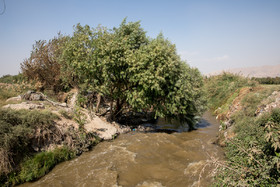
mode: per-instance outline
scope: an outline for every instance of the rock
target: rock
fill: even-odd
[[[222,107],[218,107],[214,112],[214,114],[216,114],[220,112],[221,108]]]
[[[26,94],[21,95],[21,99],[32,101],[40,101],[44,100],[44,98],[43,94],[35,92],[35,91],[30,90],[25,93]]]
[[[18,97],[12,97],[6,100],[6,102],[17,101],[21,101],[21,96],[16,96]]]
[[[21,95],[21,98],[25,100],[29,100],[30,97],[32,93],[36,93],[32,90],[30,90],[25,93],[26,94]]]
[[[37,104],[33,103],[24,102],[17,104],[9,104],[2,107],[4,108],[8,108],[16,110],[24,109],[28,110],[37,109],[43,109],[45,108],[44,104],[40,103],[39,104],[35,103]]]
[[[67,104],[65,103],[61,103],[62,108],[63,107],[67,107]]]
[[[32,93],[29,98],[30,101],[40,101],[44,100],[43,96],[39,93]]]
[[[72,89],[74,90],[71,90],[70,94],[72,95],[70,99],[69,98],[69,102],[67,102],[69,107],[72,108],[74,108],[76,104],[76,102],[78,98],[77,95],[78,97],[78,90],[76,89]]]
[[[94,132],[101,138],[105,140],[111,140],[118,132],[117,128],[113,125],[105,121],[101,120],[102,119],[94,115],[93,119],[89,120],[89,122],[84,125],[84,129],[85,128],[87,132]]]
[[[262,104],[258,106],[257,110],[255,111],[255,115],[258,116],[266,112],[270,112],[275,108],[280,108],[280,92],[278,91],[274,91],[267,99],[262,102]]]

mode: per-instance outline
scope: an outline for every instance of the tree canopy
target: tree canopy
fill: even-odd
[[[74,32],[63,45],[63,49],[60,53],[60,77],[66,83],[73,86],[86,85],[88,91],[93,91],[109,99],[111,115],[116,117],[126,110],[155,112],[155,117],[177,118],[182,121],[192,121],[194,116],[198,115],[203,111],[204,103],[202,87],[203,81],[199,71],[195,68],[191,68],[186,62],[182,61],[177,53],[175,45],[165,38],[161,33],[155,38],[149,38],[139,22],[127,22],[125,18],[118,28],[109,29],[101,26],[92,29],[89,25],[82,26],[78,23],[74,28]]]

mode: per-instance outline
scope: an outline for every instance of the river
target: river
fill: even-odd
[[[48,174],[39,180],[33,183],[26,183],[21,186],[29,186],[40,186],[44,187],[49,186],[67,187],[71,186],[90,187],[149,187],[176,187],[199,186],[209,186],[213,181],[211,176],[215,171],[215,167],[212,161],[216,159],[223,160],[223,150],[218,146],[214,144],[218,132],[219,124],[217,120],[209,113],[205,113],[202,120],[198,125],[198,129],[190,132],[172,133],[173,134],[161,133],[146,133],[132,132],[127,134],[123,134],[113,141],[103,142],[94,147],[92,151],[84,153],[78,158],[59,164]]]

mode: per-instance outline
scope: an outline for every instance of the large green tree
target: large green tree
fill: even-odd
[[[176,51],[176,47],[161,34],[156,39],[151,39],[146,36],[146,32],[141,27],[140,22],[127,22],[124,20],[119,27],[109,30],[100,26],[94,29],[87,26],[82,27],[79,23],[76,27],[73,35],[67,43],[62,56],[65,72],[73,72],[69,78],[79,84],[87,84],[89,89],[93,90],[108,98],[111,102],[111,111],[112,117],[116,117],[121,114],[124,108],[132,110],[143,111],[151,111],[155,112],[155,116],[177,118],[183,121],[191,121],[197,115],[201,113],[204,104],[201,90],[202,84],[202,77],[197,69],[191,68],[185,62],[181,61],[179,56]]]

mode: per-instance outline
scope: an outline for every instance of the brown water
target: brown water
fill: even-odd
[[[205,113],[199,126],[203,128],[190,132],[174,133],[170,134],[162,133],[132,133],[120,135],[117,139],[109,142],[103,142],[99,144],[91,151],[83,154],[77,158],[58,165],[47,175],[36,182],[32,183],[26,183],[21,186],[60,186],[67,187],[71,186],[90,187],[109,187],[113,186],[118,187],[163,187],[161,186],[172,187],[201,186],[209,186],[212,181],[211,175],[214,171],[215,166],[211,162],[211,157],[223,159],[223,152],[221,148],[212,143],[216,138],[219,124],[209,113]]]

